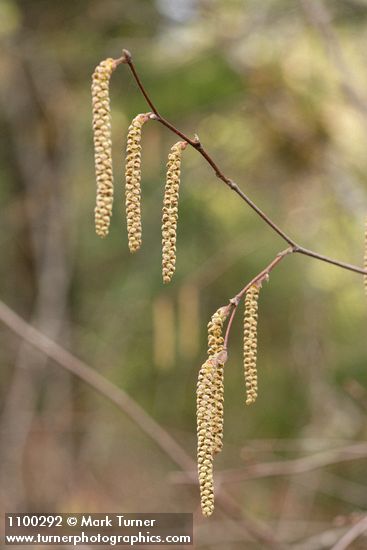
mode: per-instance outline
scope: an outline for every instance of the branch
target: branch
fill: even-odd
[[[367,516],[365,516],[360,520],[344,534],[344,535],[330,550],[344,550],[350,546],[352,542],[367,531]]]
[[[227,325],[224,341],[224,350],[227,350],[229,336],[233,321],[235,315],[240,301],[243,296],[251,286],[257,283],[260,284],[263,280],[267,280],[271,271],[279,264],[284,257],[296,251],[293,246],[277,254],[277,255],[273,261],[247,284],[235,297],[230,300],[230,307],[232,307],[232,311]]]
[[[152,111],[151,118],[156,120],[189,144],[193,148],[198,151],[214,171],[216,176],[221,180],[255,211],[260,218],[292,248],[292,252],[296,252],[339,267],[348,270],[367,276],[367,271],[360,267],[331,258],[305,248],[299,245],[284,231],[264,212],[247,196],[233,180],[226,176],[203,146],[198,138],[192,139],[186,135],[163,117],[159,112],[149,95],[142,82],[133,62],[131,54],[128,50],[124,49],[123,56],[115,61],[118,63],[123,63],[127,64],[141,92]]]
[[[282,475],[292,475],[306,473],[327,466],[343,462],[365,458],[367,455],[367,443],[357,443],[352,445],[329,451],[321,452],[310,456],[289,460],[260,463],[246,468],[242,470],[223,472],[219,475],[221,480],[227,482],[235,482],[241,479],[248,479],[270,477]]]
[[[176,465],[185,470],[194,465],[191,458],[158,423],[157,423],[124,391],[113,384],[91,367],[66,350],[54,341],[25,321],[7,306],[4,302],[0,301],[0,320],[26,342],[43,353],[69,372],[81,379],[111,401],[127,414],[145,433],[149,435]]]
[[[305,473],[327,466],[343,462],[365,458],[367,455],[367,443],[358,443],[352,445],[333,450],[315,454],[310,456],[289,460],[267,462],[255,464],[242,469],[223,471],[218,473],[219,481],[225,483],[236,483],[240,481],[252,479],[279,476],[285,476]],[[171,477],[175,482],[186,483],[186,481],[180,473],[176,473]]]
[[[341,527],[335,527],[318,533],[310,536],[297,542],[293,543],[293,550],[330,550],[337,541],[339,540],[341,535],[345,532],[345,528]]]
[[[53,360],[60,366],[79,378],[112,402],[135,422],[143,432],[155,442],[177,466],[181,468],[185,476],[192,483],[197,483],[196,474],[192,474],[196,468],[196,464],[189,454],[137,403],[123,390],[113,384],[91,367],[25,321],[0,300],[0,321],[21,338]],[[274,548],[281,549],[285,547],[276,540],[268,527],[261,522],[245,516],[241,507],[229,493],[219,490],[217,497],[218,504],[226,514],[241,520],[243,533],[249,534],[257,540]]]

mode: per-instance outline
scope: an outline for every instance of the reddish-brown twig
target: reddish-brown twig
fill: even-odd
[[[360,267],[334,259],[305,248],[299,245],[285,232],[247,196],[233,180],[226,176],[203,146],[197,136],[193,139],[186,135],[163,117],[159,112],[149,95],[142,82],[133,62],[130,51],[124,49],[122,57],[115,61],[119,63],[124,63],[128,65],[135,80],[142,94],[153,113],[152,117],[188,143],[192,147],[197,150],[213,169],[217,177],[221,180],[247,203],[267,225],[271,227],[285,242],[292,247],[292,252],[296,252],[304,255],[360,274],[367,275],[367,271]]]
[[[232,309],[228,322],[225,335],[224,342],[224,349],[227,350],[229,336],[233,321],[235,315],[239,304],[242,298],[250,287],[255,284],[261,284],[262,280],[267,280],[271,271],[282,261],[284,257],[290,254],[295,252],[294,247],[289,247],[281,252],[277,254],[277,255],[268,266],[257,275],[248,283],[245,286],[235,297],[230,300],[230,305]]]

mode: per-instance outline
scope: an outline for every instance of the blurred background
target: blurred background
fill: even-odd
[[[108,239],[100,240],[94,233],[95,182],[91,122],[90,81],[95,66],[105,57],[119,57],[123,48],[129,48],[144,83],[162,114],[191,137],[196,133],[224,171],[298,243],[335,258],[362,265],[367,181],[367,2],[363,0],[317,2],[208,0],[117,0],[65,2],[0,0],[0,101],[1,299],[18,314],[126,392],[195,459],[195,389],[198,370],[206,356],[206,326],[211,315],[270,262],[285,244],[233,193],[219,180],[196,152],[188,148],[183,155],[176,274],[169,287],[161,282],[160,223],[167,153],[177,138],[153,120],[143,128],[143,247],[135,256],[128,253],[123,197],[124,152],[128,125],[135,115],[148,109],[126,66],[121,65],[112,76],[111,89],[115,191],[114,214]],[[329,548],[362,516],[367,504],[366,455],[366,299],[361,276],[296,254],[281,263],[261,292],[259,308],[259,396],[255,405],[246,409],[242,360],[242,312],[237,315],[231,334],[225,377],[225,448],[215,463],[219,491],[231,496],[233,507],[220,502],[210,520],[201,518],[197,485],[187,483],[176,463],[158,445],[154,431],[141,430],[132,417],[1,325],[0,511],[194,512],[196,548],[234,549],[276,547],[265,538],[306,550]],[[366,541],[360,538],[352,548],[365,548]]]

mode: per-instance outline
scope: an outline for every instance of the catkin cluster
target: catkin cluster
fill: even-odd
[[[111,134],[111,123],[109,89],[109,83],[111,75],[116,66],[115,60],[108,58],[100,63],[96,68],[93,74],[92,79],[93,128],[94,136],[95,167],[97,187],[95,214],[95,227],[97,235],[104,237],[108,234],[111,215],[112,215],[113,193],[112,153]]]
[[[176,260],[176,239],[178,215],[178,205],[180,178],[181,157],[182,151],[186,148],[187,143],[183,141],[179,141],[172,147],[168,157],[166,182],[162,214],[162,274],[164,283],[170,282],[175,270]]]
[[[223,307],[214,313],[208,325],[208,359],[202,366],[199,372],[197,388],[197,443],[198,470],[202,512],[206,516],[211,515],[214,509],[213,464],[214,454],[218,453],[222,447],[223,417],[223,377],[225,357],[222,332],[223,326],[228,314],[228,307]]]
[[[126,154],[125,177],[126,181],[125,188],[125,203],[127,222],[128,242],[130,251],[135,252],[140,248],[142,240],[141,205],[141,133],[143,124],[149,119],[150,113],[136,115],[128,129]]]
[[[258,310],[259,287],[256,285],[252,285],[247,291],[245,299],[244,326],[244,370],[246,389],[246,404],[249,405],[256,401],[258,388],[256,360],[257,362],[257,332]]]
[[[115,67],[127,57],[125,52],[124,57],[116,60],[109,58],[101,62],[94,71],[92,78],[93,125],[94,137],[95,166],[97,185],[97,191],[95,213],[95,223],[96,233],[102,237],[107,236],[112,215],[113,193],[112,151],[109,88],[110,77]],[[142,240],[141,199],[141,134],[144,123],[151,118],[158,118],[152,113],[144,113],[136,116],[132,121],[128,129],[126,153],[125,174],[125,206],[127,222],[128,244],[131,252],[135,252],[140,248]],[[166,181],[162,217],[162,276],[165,283],[169,283],[175,271],[176,257],[176,239],[178,215],[178,205],[180,178],[181,155],[188,143],[184,141],[178,141],[171,149],[168,157]]]

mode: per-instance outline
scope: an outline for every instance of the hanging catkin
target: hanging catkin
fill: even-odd
[[[111,123],[109,89],[109,83],[111,75],[116,66],[116,61],[111,58],[108,58],[100,63],[96,68],[92,77],[92,88],[93,121],[94,143],[95,168],[97,188],[95,214],[95,227],[97,235],[104,237],[108,234],[111,215],[112,215],[113,193],[112,153],[111,134]]]
[[[187,143],[183,141],[178,141],[171,149],[168,157],[166,182],[165,191],[162,214],[162,274],[164,283],[170,282],[175,270],[176,258],[176,240],[178,213],[178,205],[180,178],[180,173],[181,157],[182,151],[186,148]]]
[[[210,516],[214,509],[213,466],[213,455],[222,449],[223,415],[223,369],[225,361],[224,340],[222,334],[223,324],[229,313],[229,307],[222,307],[215,312],[208,325],[208,359],[202,366],[199,372],[197,387],[197,446],[198,468],[202,512],[206,516]]]
[[[364,236],[365,240],[364,245],[364,269],[367,270],[367,220],[366,218],[365,225],[365,232]],[[364,285],[365,293],[367,296],[367,275],[364,275],[363,280],[364,278]]]
[[[249,405],[256,401],[258,388],[256,360],[257,362],[257,331],[258,309],[259,287],[256,285],[252,285],[246,293],[245,301],[244,324],[244,370],[246,389],[246,404]]]
[[[140,248],[142,240],[141,204],[141,133],[143,124],[148,120],[150,113],[136,115],[128,129],[127,141],[125,173],[125,203],[127,222],[128,241],[130,252],[135,252]]]
[[[222,450],[223,444],[223,424],[224,402],[224,364],[219,362],[214,372],[213,385],[213,392],[214,404],[212,424],[213,426],[213,453],[216,454]]]
[[[224,361],[219,358],[216,362],[216,367],[213,376],[213,386],[212,390],[213,400],[212,430],[213,434],[213,453],[216,454],[222,450],[223,430],[223,416],[224,394]],[[222,333],[223,326],[228,314],[228,307],[222,307],[214,313],[208,325],[208,353],[209,357],[218,356],[224,349],[224,339]]]
[[[197,436],[198,440],[197,447],[198,472],[202,512],[204,516],[209,516],[213,513],[214,507],[213,467],[213,432],[212,427],[213,405],[213,396],[212,391],[214,370],[214,366],[210,358],[202,365],[199,373],[197,387]]]

